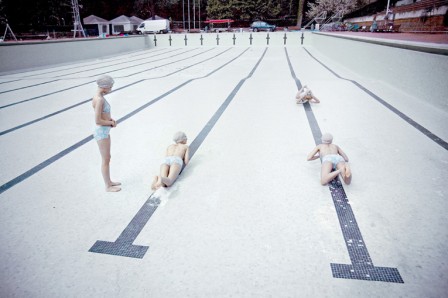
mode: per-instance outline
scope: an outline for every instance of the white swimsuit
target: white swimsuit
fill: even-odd
[[[170,166],[174,163],[176,163],[182,167],[183,165],[183,161],[180,157],[176,156],[169,156],[164,158],[163,164]]]

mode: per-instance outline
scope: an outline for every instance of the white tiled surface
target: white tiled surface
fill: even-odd
[[[97,146],[92,140],[0,194],[0,293],[2,297],[443,297],[448,290],[448,230],[447,151],[377,102],[354,84],[336,77],[314,60],[303,48],[289,47],[288,52],[297,77],[311,88],[323,103],[311,106],[321,130],[331,132],[350,158],[354,175],[352,185],[344,187],[375,266],[397,267],[405,284],[339,279],[332,278],[330,263],[350,263],[329,190],[319,184],[320,163],[306,161],[306,156],[315,144],[303,107],[295,104],[296,86],[289,70],[284,47],[270,47],[251,79],[246,80],[215,126],[199,148],[188,166],[133,244],[150,246],[143,260],[87,252],[96,240],[114,241],[151,194],[149,186],[172,135],[178,130],[185,130],[191,142],[240,81],[248,75],[262,55],[264,47],[249,48],[241,57],[212,74],[208,74],[245,51],[244,47],[186,48],[174,51],[170,48],[150,50],[105,59],[94,64],[80,63],[66,71],[67,66],[0,77],[0,106],[33,98],[37,99],[0,109],[0,130],[4,131],[91,98],[96,88],[93,83],[49,95],[43,95],[91,81],[100,73],[107,72],[115,78],[114,92],[108,96],[114,118],[119,119],[174,88],[180,87],[112,129],[112,177],[123,182],[123,190],[117,194],[104,193],[100,171],[100,158]],[[93,125],[93,110],[88,102],[77,107],[0,136],[0,185],[4,184],[91,134]],[[333,61],[326,60],[310,46],[308,51],[343,77],[356,81],[447,141],[448,124],[446,113],[417,100],[406,90],[397,90],[385,82],[367,82]],[[60,79],[51,83],[5,92],[54,79]],[[199,63],[221,53],[218,57]]]

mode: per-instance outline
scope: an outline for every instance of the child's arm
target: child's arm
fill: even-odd
[[[190,159],[189,154],[189,148],[188,145],[184,156],[184,162],[185,166],[188,164]]]
[[[349,160],[347,156],[342,150],[339,146],[337,146],[338,150],[338,154],[342,156],[347,163]]]
[[[309,161],[317,159],[321,156],[318,154],[320,150],[319,146],[316,146],[309,154],[307,158],[307,161]]]
[[[115,122],[116,121],[110,120],[105,120],[101,118],[103,108],[104,100],[103,98],[94,98],[95,104],[94,110],[95,112],[95,122],[97,125],[104,126],[113,126],[114,128]]]
[[[306,86],[304,86],[297,92],[296,97],[296,99],[301,100],[302,95],[301,97],[301,95],[303,91]]]
[[[320,103],[320,100],[313,94],[312,93],[312,98],[315,103]]]

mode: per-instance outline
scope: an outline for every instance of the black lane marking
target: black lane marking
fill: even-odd
[[[442,147],[446,150],[448,150],[448,143],[441,138],[436,135],[396,108],[357,82],[346,78],[342,77],[312,55],[308,50],[304,48],[305,51],[316,61],[328,70],[337,77],[344,80],[348,81],[354,84],[369,95],[376,100],[381,104],[394,113],[409,124],[418,130],[433,141]]]
[[[191,56],[175,61],[173,61],[169,63],[151,68],[147,69],[137,72],[127,75],[119,77],[120,78],[125,78],[133,76],[139,74],[162,67],[168,65],[173,64],[177,62],[192,58],[206,53],[215,49],[216,48],[212,48],[208,50],[207,50]]]
[[[58,81],[61,79],[55,79],[57,80],[53,80],[32,85],[30,85],[14,89],[7,90],[5,91],[1,91],[0,94],[8,93],[14,91],[20,90],[33,87],[42,85]]]
[[[350,258],[352,264],[339,264],[331,263],[330,265],[334,278],[354,279],[372,281],[378,281],[398,283],[404,283],[397,268],[383,267],[375,267],[370,256],[358,225],[356,221],[354,213],[350,205],[341,182],[337,178],[329,183],[329,188],[337,214],[342,232]],[[304,103],[304,107],[308,120],[316,145],[321,144],[320,140],[322,135],[320,128],[309,103]],[[295,81],[298,89],[302,86],[294,71],[286,48],[285,52],[290,70],[291,74]]]
[[[182,52],[166,57],[148,61],[139,63],[138,64],[128,65],[124,66],[126,67],[117,68],[113,70],[98,73],[93,75],[89,75],[88,77],[95,77],[102,74],[110,74],[110,73],[118,71],[132,68],[137,67],[159,61],[171,58],[172,57],[178,56],[189,52],[197,50],[199,48],[194,48],[196,49],[189,50]],[[129,62],[119,62],[121,63],[116,63],[111,65],[93,68],[79,71],[70,73],[71,74],[65,74],[54,76],[55,77],[65,77],[70,76],[74,74],[81,73],[98,70],[102,71],[101,68],[105,68],[122,64],[125,64]],[[179,60],[177,61],[181,61],[189,58],[191,57],[187,57]],[[149,57],[147,58],[141,59],[139,60],[144,60],[149,59],[154,57]],[[201,53],[195,55],[195,56],[201,54]],[[205,52],[201,52],[204,53],[207,51],[203,51]]]
[[[66,111],[91,101],[92,97],[88,99],[83,101],[65,108],[52,113],[47,115],[30,121],[9,129],[0,132],[0,136],[14,131],[22,128],[51,117]],[[131,86],[144,81],[162,78],[178,73],[192,67],[205,62],[219,56],[232,49],[233,48],[229,48],[211,57],[193,64],[186,66],[181,69],[165,75],[158,77],[147,79],[143,79],[123,86],[114,90],[110,93],[116,92],[120,90]],[[92,81],[82,85],[88,84],[94,82]],[[81,85],[77,85],[76,87],[81,86]],[[67,90],[72,88],[68,88]]]
[[[3,84],[14,82],[22,80],[20,79],[16,79],[14,80],[2,82],[1,81],[0,85]]]
[[[0,94],[7,93],[20,90],[38,86],[62,80],[63,79],[56,79],[54,80],[53,80],[37,84],[25,86],[13,89],[2,91],[1,90]],[[82,72],[89,71],[102,68],[108,67],[110,66],[102,66],[104,67],[99,67],[87,70],[80,71],[68,74],[62,75],[54,76],[54,78],[62,77],[66,77],[76,73],[80,73]],[[105,74],[116,71],[129,68],[130,67],[126,67],[124,68],[118,69],[106,72],[104,72],[93,75],[87,76],[90,77],[94,77],[103,74]],[[131,66],[131,67],[135,67],[152,62],[156,61],[160,61],[158,60],[155,60],[147,62],[136,65]],[[164,58],[162,59],[167,59],[190,51],[192,51],[190,50],[184,52]],[[119,63],[115,64],[112,65],[122,64],[122,62]],[[7,106],[14,105],[15,104],[11,104]],[[184,59],[188,59],[190,57],[188,57]],[[199,49],[197,48],[196,48],[192,50]],[[28,100],[24,100],[23,102],[27,101]],[[42,97],[44,96],[39,96]]]
[[[119,256],[124,257],[139,258],[143,258],[150,246],[133,245],[133,243],[158,207],[160,203],[160,199],[153,196],[153,192],[128,225],[114,242],[99,240],[89,249],[89,252]],[[246,80],[250,78],[258,67],[265,55],[267,47],[258,61],[249,74],[239,82],[226,99],[207,123],[198,135],[193,141],[190,146],[191,159],[197,150],[226,109]]]
[[[2,106],[0,106],[0,109],[6,108],[12,106],[23,103],[33,100],[39,99],[47,96],[72,89],[95,82],[95,80],[84,83],[70,87],[49,93],[16,102]],[[187,60],[192,57],[187,57],[173,62],[171,62],[155,67],[142,71],[134,73],[130,75],[122,77],[115,77],[118,78],[122,78],[141,73],[147,71],[162,67],[168,65],[169,65],[175,62],[179,62],[185,60]],[[88,76],[89,77],[96,77],[97,75],[111,73],[109,72],[105,72],[99,74]],[[171,58],[172,57],[188,52],[188,51],[182,53],[164,58],[163,59]],[[61,79],[56,80],[60,82]],[[157,61],[155,60],[153,61],[149,61],[152,62]],[[193,57],[198,55],[196,55],[192,56]],[[204,53],[206,52],[201,52]],[[118,70],[113,70],[116,71]]]
[[[57,65],[50,68],[54,70],[49,71],[43,72],[22,76],[18,79],[10,81],[0,83],[0,84],[9,83],[22,80],[24,78],[40,76],[51,73],[59,72],[74,69],[81,67],[80,65],[64,68],[58,69],[54,69],[62,66],[57,66]],[[125,58],[130,57],[135,57],[154,53],[161,52],[161,50],[152,50],[149,52],[145,52],[134,55],[124,55],[112,58],[107,58],[98,62],[94,63],[89,63],[88,66],[98,65],[100,64],[109,63],[121,57]],[[180,47],[179,49],[168,51],[147,57],[141,59],[153,58],[153,57],[180,50]],[[39,70],[31,70],[33,69],[22,72],[11,74],[15,76],[21,73],[37,72]],[[79,64],[87,63],[83,61],[79,61]],[[4,75],[0,77],[8,77],[8,75]],[[135,60],[128,60],[131,61],[137,61]],[[125,63],[124,61],[120,63]],[[145,51],[147,50],[142,50]],[[115,65],[117,64],[112,64]]]
[[[4,184],[0,186],[0,194],[19,183],[30,177],[51,164],[60,158],[66,155],[82,145],[93,139],[92,135],[89,136],[66,149],[53,156],[34,167],[22,174]],[[151,101],[130,113],[121,118],[117,120],[118,124],[122,122],[149,106],[158,101],[164,97],[177,90],[189,83],[195,80],[207,77],[211,75],[234,61],[243,55],[249,48],[248,48],[234,58],[228,61],[208,74],[202,77],[191,79],[177,86]],[[136,82],[132,84],[136,84]]]
[[[30,98],[16,102],[12,103],[2,106],[0,106],[0,109],[2,109],[16,105],[30,101],[38,99],[51,95],[65,91],[83,86],[89,84],[93,83],[95,81],[90,81],[85,83],[59,90],[51,92],[52,93],[46,93],[46,94]]]

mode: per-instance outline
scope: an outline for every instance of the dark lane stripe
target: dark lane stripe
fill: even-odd
[[[55,79],[57,80],[53,80],[37,84],[25,86],[18,88],[7,90],[0,92],[0,94],[7,93],[11,92],[38,86],[62,80],[64,79]],[[108,66],[98,67],[93,69],[80,71],[68,74],[56,76],[54,76],[54,78],[61,77],[66,77],[76,73],[79,73],[102,68],[110,67],[110,65]],[[157,60],[150,61],[150,62],[159,61],[163,59],[167,59],[190,51],[192,50],[189,50],[181,53]],[[126,68],[116,69],[119,70],[123,69],[127,69],[130,67],[135,67],[139,66],[143,64],[150,63],[148,62],[144,63],[142,63],[137,65],[125,67]],[[90,77],[94,77],[102,74],[111,73],[109,72],[104,72],[95,75],[87,76]],[[110,72],[117,71],[115,70],[114,70]],[[122,64],[123,63],[119,63],[117,64]],[[112,64],[115,65],[117,65],[116,64]],[[2,107],[0,107],[0,108],[4,108]],[[192,49],[195,50],[197,49]],[[42,97],[44,96],[39,96]]]
[[[399,110],[388,103],[383,99],[372,92],[357,82],[353,80],[347,79],[342,77],[335,72],[326,65],[313,56],[308,50],[304,49],[312,58],[328,70],[337,77],[344,80],[351,82],[368,94],[377,101],[391,111],[397,115],[426,136],[439,145],[448,151],[448,142],[444,141],[444,140],[433,133]]]
[[[133,243],[158,207],[161,201],[152,193],[128,225],[119,236],[116,241],[112,242],[100,240],[96,241],[89,251],[94,253],[107,254],[118,256],[136,258],[143,258],[150,246],[133,245]],[[215,125],[236,95],[245,81],[251,77],[258,67],[265,55],[267,48],[265,48],[264,52],[250,73],[237,84],[226,99],[207,123],[198,135],[193,141],[190,146],[190,154],[192,158],[211,130]]]
[[[173,50],[160,53],[152,51],[154,50],[149,51],[145,50],[145,52],[137,55],[129,56],[128,55],[121,57],[114,57],[114,59],[105,59],[101,61],[94,63],[90,63],[84,66],[90,66],[91,66],[103,64],[112,62],[117,60],[118,59],[123,60],[121,59],[125,59],[128,57],[136,57],[145,55],[149,54],[153,54],[155,55],[150,55],[147,57],[143,57],[136,59],[132,59],[124,61],[126,62],[122,62],[106,65],[101,67],[110,67],[116,65],[132,62],[155,57],[173,52],[180,50],[180,48]],[[24,78],[29,77],[40,76],[52,73],[76,69],[83,66],[77,65],[75,66],[62,69],[58,69],[31,75],[21,77]],[[85,63],[82,61],[80,61],[80,63]]]
[[[144,62],[141,61],[144,59],[140,59],[141,62],[137,64],[131,65],[127,65],[124,67],[118,68],[104,72],[99,73],[92,75],[87,76],[89,77],[95,77],[99,75],[108,73],[109,74],[116,71],[125,70],[136,67],[139,67],[143,65],[152,63],[154,62],[163,60],[168,59],[172,57],[178,56],[183,54],[186,53],[197,50],[198,49],[192,49],[194,50],[189,50],[166,57],[148,61]],[[74,74],[87,72],[90,71],[99,70],[103,68],[107,68],[115,65],[126,64],[128,64],[124,62],[120,62],[112,65],[100,67],[93,68],[79,71],[70,73],[71,74],[66,74],[55,76],[53,77],[66,77]],[[189,58],[190,57],[186,57],[178,61],[184,60]],[[145,60],[150,58],[144,58]]]
[[[57,72],[65,71],[81,67],[79,64],[85,63],[85,61],[79,61],[79,63],[78,65],[65,68],[58,69],[54,69],[62,66],[51,66],[50,71],[44,71],[49,69],[43,69],[44,72],[41,72],[22,76],[18,79],[13,80],[0,83],[1,84],[9,83],[22,80],[24,78],[35,77]],[[144,52],[139,54],[133,55],[128,55],[117,57],[105,59],[95,63],[89,63],[88,66],[91,66],[100,64],[109,63],[114,60],[121,57],[125,58],[130,57],[135,57],[159,52],[161,50],[157,51],[151,50],[149,53],[147,50],[143,50]],[[140,59],[145,59],[153,57],[180,50],[180,48],[174,50],[168,51]],[[35,72],[39,70],[31,70],[33,69],[11,74],[10,75],[16,76],[23,73]],[[0,78],[9,76],[8,74],[0,76]],[[136,61],[134,60],[128,60],[131,61]],[[119,63],[124,63],[123,61]],[[117,64],[112,64],[115,65]]]
[[[86,103],[92,99],[90,98],[83,101],[55,112],[22,124],[4,131],[0,132],[0,136],[9,133],[27,126],[49,118],[66,111]],[[211,57],[206,59],[182,68],[182,69],[173,72],[163,76],[147,79],[143,79],[129,84],[116,89],[112,92],[116,92],[141,82],[165,77],[178,73],[185,70],[189,68],[205,62],[219,56],[232,49],[233,48],[229,48]],[[92,83],[94,81],[86,83]]]
[[[58,81],[61,79],[55,79],[57,80],[53,80],[32,85],[30,85],[14,89],[7,90],[5,91],[1,91],[0,94],[8,93],[13,91],[22,90],[24,89],[33,87],[42,85]]]
[[[329,183],[329,187],[330,191],[339,221],[342,233],[344,238],[351,262],[351,264],[339,264],[331,263],[330,265],[334,278],[354,279],[370,281],[378,281],[398,283],[404,283],[399,272],[396,268],[374,266],[368,251],[355,217],[354,213],[348,200],[341,182],[337,178]],[[320,140],[322,136],[320,128],[312,110],[311,106],[308,102],[303,104],[316,145],[321,144]],[[295,81],[298,89],[300,89],[302,85],[300,81],[296,76],[294,71],[286,48],[285,52],[290,70],[291,74]]]
[[[46,160],[29,170],[8,182],[0,186],[0,194],[19,183],[30,177],[51,164],[57,160],[71,152],[82,145],[93,139],[92,134],[79,142],[60,152],[54,156]],[[245,48],[247,49],[234,58],[228,61],[224,64],[208,74],[202,77],[190,80],[172,89],[160,96],[139,108],[121,118],[117,120],[118,123],[122,122],[156,102],[178,89],[195,80],[205,78],[221,69],[234,61],[243,55],[249,48]]]
[[[33,100],[39,99],[47,96],[65,91],[79,87],[90,83],[95,82],[95,80],[85,83],[81,84],[56,91],[38,96],[20,101],[2,106],[0,106],[0,109],[6,108],[12,106],[23,103]],[[172,62],[171,62],[156,67],[145,70],[146,71],[172,64]],[[107,72],[99,74],[88,76],[90,77],[94,77],[98,75],[110,73],[111,72]],[[179,60],[177,60],[177,62],[185,60],[187,60],[191,57],[187,57]],[[177,55],[173,55],[165,58],[163,59],[167,59],[175,56]],[[145,71],[141,71],[130,75],[132,75],[137,74]],[[122,77],[115,77],[118,78],[124,78]],[[179,54],[182,54],[186,52],[183,52]],[[155,60],[154,61],[150,61],[150,62],[154,62]],[[123,76],[126,77],[128,76]]]

